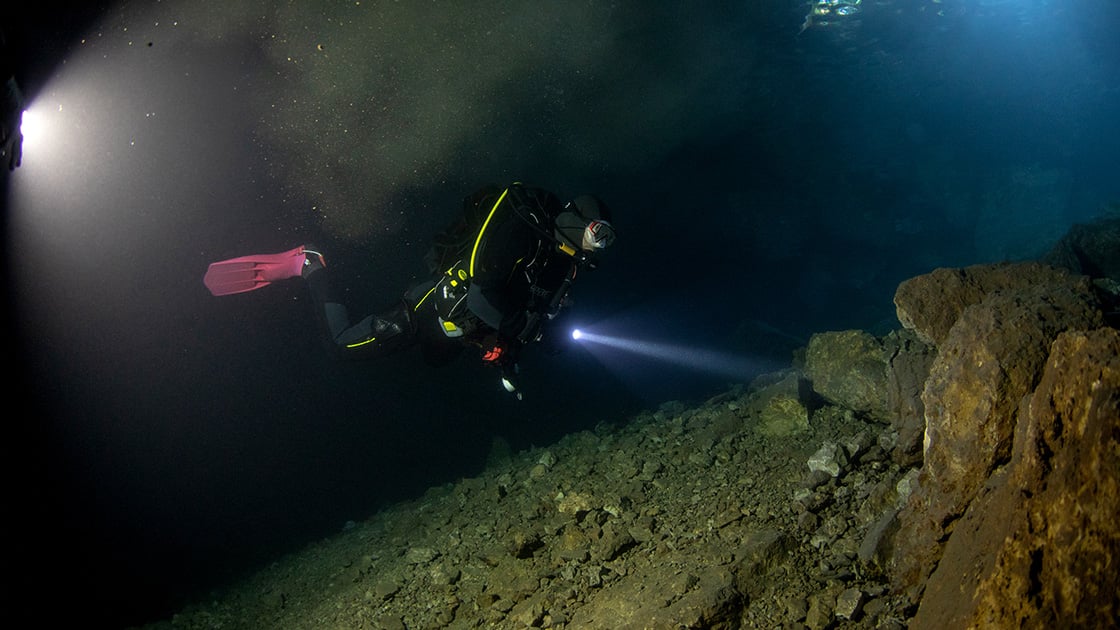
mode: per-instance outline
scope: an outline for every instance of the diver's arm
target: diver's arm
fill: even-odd
[[[488,326],[493,329],[500,340],[508,344],[517,341],[521,333],[525,328],[529,315],[524,308],[519,308],[514,305],[516,301],[511,299],[505,292],[497,289],[484,289],[476,285],[471,285],[468,291],[467,300],[468,309]]]

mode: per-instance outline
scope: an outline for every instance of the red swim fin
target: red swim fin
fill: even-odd
[[[245,292],[261,288],[272,282],[300,276],[306,257],[302,245],[291,250],[276,254],[249,255],[222,261],[211,263],[202,281],[214,296],[221,296]]]

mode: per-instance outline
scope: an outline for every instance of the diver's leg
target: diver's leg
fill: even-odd
[[[383,313],[369,315],[353,325],[337,333],[332,339],[344,356],[359,357],[389,354],[410,346],[414,343],[413,333],[408,308],[401,302],[395,307]]]
[[[412,345],[414,332],[409,309],[403,302],[386,312],[368,316],[351,325],[347,307],[335,298],[328,275],[323,268],[307,270],[303,275],[307,283],[321,326],[331,343],[343,357],[357,358],[388,354]]]

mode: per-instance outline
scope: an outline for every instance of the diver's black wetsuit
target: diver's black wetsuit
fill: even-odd
[[[386,354],[420,343],[427,362],[438,365],[451,361],[468,344],[483,349],[485,359],[500,365],[513,364],[521,347],[537,337],[542,316],[561,288],[574,277],[576,266],[572,255],[580,246],[554,234],[555,220],[565,209],[556,195],[541,189],[515,184],[505,188],[489,186],[465,198],[462,216],[437,236],[425,259],[433,278],[409,289],[395,307],[351,324],[346,307],[333,297],[327,274],[321,268],[305,276],[329,337],[343,356],[356,358]]]

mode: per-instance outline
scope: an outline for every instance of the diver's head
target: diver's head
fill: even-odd
[[[580,249],[591,252],[604,249],[613,244],[616,237],[615,231],[610,222],[610,212],[606,204],[596,197],[589,195],[582,195],[568,202],[561,213],[557,216],[555,233],[561,243],[575,249]]]

